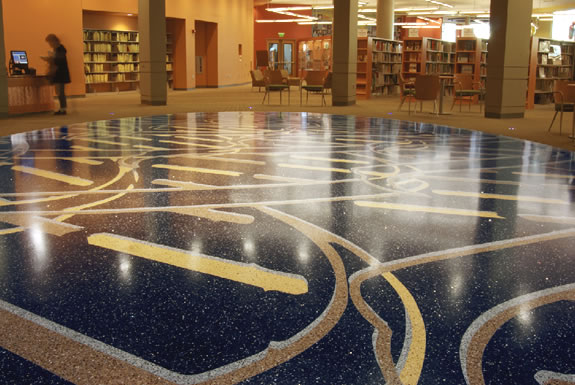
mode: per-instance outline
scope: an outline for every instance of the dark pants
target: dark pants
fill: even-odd
[[[67,108],[67,101],[65,93],[65,83],[55,83],[55,87],[58,97],[60,105],[60,110],[63,110]]]

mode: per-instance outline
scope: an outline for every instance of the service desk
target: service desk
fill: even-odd
[[[15,114],[24,113],[49,111],[53,110],[54,102],[54,93],[53,88],[47,77],[43,76],[24,76],[16,76],[8,77],[8,99],[9,113]]]

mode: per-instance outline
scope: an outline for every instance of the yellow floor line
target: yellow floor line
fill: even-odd
[[[287,164],[285,164],[281,163],[283,164],[278,164],[279,167],[290,168],[308,170],[320,171],[331,172],[348,173],[352,173],[349,169],[329,168],[318,167],[301,165]]]
[[[190,167],[171,165],[156,164],[152,166],[155,168],[161,168],[179,171],[194,172],[221,175],[232,176],[239,176],[243,174],[240,172],[228,171],[222,170],[208,169],[204,168]]]
[[[357,201],[354,203],[358,206],[365,207],[386,209],[417,212],[421,212],[442,214],[451,215],[468,216],[488,218],[495,218],[502,219],[503,217],[494,212],[458,209],[441,207],[435,207],[404,204],[398,204],[382,202]]]
[[[88,186],[93,184],[93,181],[77,177],[70,176],[45,170],[23,166],[14,166],[11,168],[15,171],[18,171],[29,174],[45,178],[62,182],[73,185],[80,186]]]
[[[211,256],[200,254],[193,254],[187,251],[150,243],[113,234],[100,233],[88,236],[88,242],[93,245],[155,261],[202,273],[262,288],[266,291],[279,291],[284,293],[296,295],[308,293],[308,284],[306,279],[302,276],[278,272],[255,265],[226,260]]]
[[[131,145],[128,143],[116,142],[112,141],[100,140],[85,138],[77,137],[79,138],[74,138],[73,141],[80,140],[80,141],[84,141],[92,143],[103,144],[115,145],[125,147]]]
[[[510,195],[496,194],[480,193],[470,192],[456,191],[438,190],[432,190],[433,193],[440,195],[451,196],[468,197],[472,197],[486,199],[496,199],[503,200],[520,201],[541,203],[554,204],[564,204],[569,205],[569,202],[556,199],[551,199],[543,198],[532,196]]]
[[[294,155],[289,156],[294,159],[311,160],[325,161],[334,162],[345,163],[358,164],[369,165],[370,163],[365,161],[351,160],[344,159],[330,158],[316,157],[310,156]]]

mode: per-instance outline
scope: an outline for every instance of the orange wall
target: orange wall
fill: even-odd
[[[137,16],[130,16],[114,15],[107,12],[84,12],[83,17],[83,28],[90,29],[104,29],[124,31],[138,31],[138,20]]]
[[[49,47],[44,39],[47,34],[54,33],[58,35],[67,49],[72,81],[66,92],[71,95],[83,95],[85,91],[85,81],[83,67],[83,10],[137,14],[139,0],[11,0],[3,2],[6,52],[17,49],[25,49],[29,52],[31,66],[37,68],[39,74],[45,74],[48,68],[40,58],[48,53]],[[187,76],[179,81],[178,88],[195,88],[195,40],[193,31],[196,20],[217,23],[218,85],[223,86],[250,82],[249,70],[252,66],[252,55],[254,45],[253,24],[253,0],[166,0],[166,16],[185,20],[184,40],[185,44],[185,59],[179,63],[185,63]],[[238,44],[242,44],[243,55],[238,54]],[[90,18],[89,23],[97,23]]]
[[[297,40],[310,38],[312,35],[312,25],[300,25],[294,22],[284,23],[255,23],[255,20],[260,19],[293,19],[294,17],[274,13],[264,10],[269,7],[266,5],[254,7],[254,46],[253,57],[254,69],[256,64],[255,55],[256,50],[267,50],[267,46],[266,39],[271,39],[278,38],[278,32],[284,32],[285,34],[284,38]],[[297,13],[311,15],[311,11],[297,11]],[[281,4],[281,7],[287,7],[291,4]]]
[[[35,0],[16,0],[12,1],[3,1],[3,16],[6,57],[8,67],[9,54],[10,50],[26,50],[29,56],[30,67],[37,68],[37,75],[46,75],[48,68],[47,64],[40,56],[47,56],[51,49],[45,41],[45,37],[50,33],[56,34],[68,51],[68,62],[71,74],[72,83],[67,86],[67,95],[83,95],[85,91],[85,80],[83,66],[82,6],[80,1],[60,0],[41,1]]]
[[[166,17],[185,19],[186,71],[185,87],[177,86],[183,88],[194,88],[196,84],[195,73],[195,44],[194,31],[195,21],[199,20],[218,24],[217,29],[218,42],[217,46],[218,62],[218,85],[223,86],[250,82],[249,70],[251,70],[254,39],[253,28],[253,0],[166,0]],[[137,13],[138,9],[138,0],[82,0],[84,9],[114,12]],[[242,44],[244,53],[241,57],[238,53],[238,44]]]

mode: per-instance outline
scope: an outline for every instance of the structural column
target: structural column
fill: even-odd
[[[167,101],[166,47],[166,31],[165,0],[139,0],[139,11],[138,20],[140,36],[140,82],[141,104],[166,105]]]
[[[0,0],[0,116],[6,116],[8,113],[8,87],[7,76],[8,76],[5,64],[6,63],[5,52],[4,33],[3,20],[2,1]]]
[[[387,39],[393,39],[394,35],[394,0],[378,0],[377,3],[376,29],[376,33],[377,37]]]
[[[485,116],[489,118],[524,118],[528,80],[532,2],[523,0],[498,0],[491,2],[491,35],[488,47],[488,71],[486,89],[487,90]]]
[[[332,90],[332,104],[335,106],[343,106],[354,105],[356,101],[357,54],[357,16],[358,6],[356,0],[334,0],[333,35],[333,67]]]

